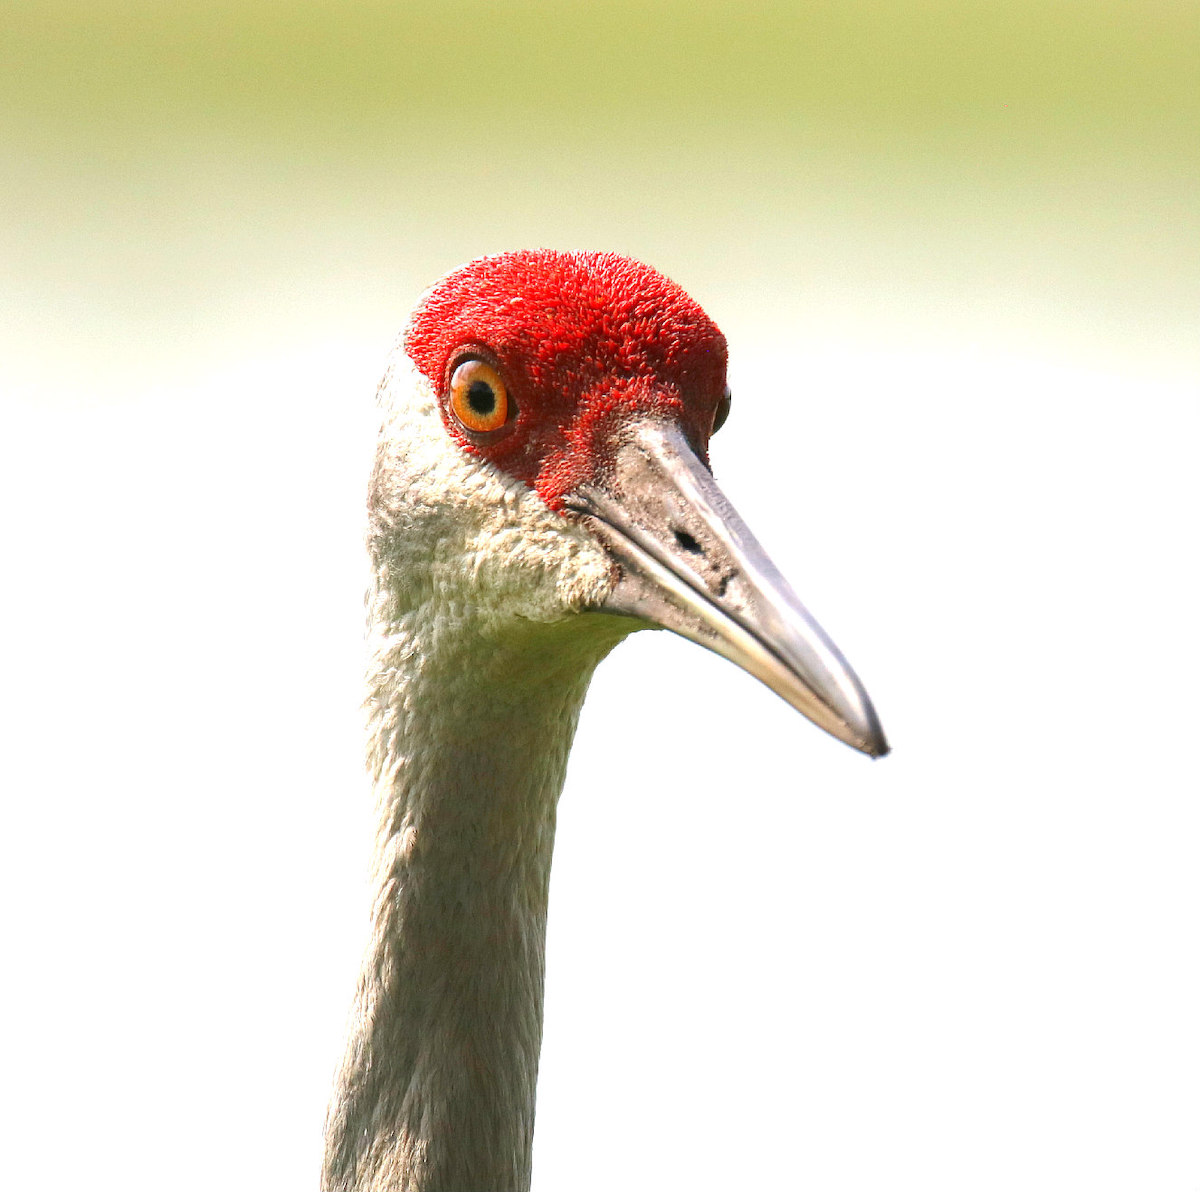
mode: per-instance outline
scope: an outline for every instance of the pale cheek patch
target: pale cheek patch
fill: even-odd
[[[376,499],[387,507],[375,514],[387,543],[377,544],[405,575],[432,571],[438,598],[474,608],[482,617],[515,615],[538,621],[555,621],[602,602],[616,579],[608,555],[583,529],[549,508],[534,490],[477,456],[467,454],[445,429],[431,383],[399,352],[380,395],[384,416],[381,453],[386,451],[386,481]]]

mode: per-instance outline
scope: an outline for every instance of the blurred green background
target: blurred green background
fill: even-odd
[[[1195,555],[1200,368],[1200,6],[1182,0],[538,3],[384,3],[0,0],[0,508],[4,509],[3,659],[4,927],[12,1004],[0,1025],[13,1188],[252,1189],[315,1187],[322,1117],[363,945],[370,810],[360,762],[362,503],[373,425],[371,395],[389,347],[419,292],[451,267],[482,253],[537,246],[615,250],[647,260],[687,288],[730,339],[734,413],[712,451],[717,478],[867,683],[896,752],[875,766],[850,756],[724,662],[666,634],[638,634],[601,667],[585,709],[559,818],[533,1187],[1098,1192],[1199,1186],[1200,821],[1190,749],[1199,717]]]
[[[60,362],[95,372],[98,357],[137,372],[162,367],[184,347],[216,353],[215,335],[237,337],[250,311],[267,335],[266,306],[286,304],[289,329],[391,329],[417,291],[461,259],[522,244],[614,248],[643,256],[708,297],[786,289],[831,316],[870,318],[876,310],[843,311],[848,292],[875,291],[885,327],[903,335],[907,290],[942,303],[940,314],[1009,336],[1076,338],[1083,350],[1193,358],[1200,230],[1195,186],[1200,166],[1200,7],[1190,3],[946,3],[497,3],[185,3],[9,0],[4,4],[0,68],[7,356],[26,357],[28,336],[58,327]],[[131,319],[142,329],[133,357],[119,347]]]

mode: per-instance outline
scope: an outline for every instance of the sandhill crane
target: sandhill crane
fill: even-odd
[[[708,440],[729,412],[725,339],[699,306],[671,281],[645,265],[611,254],[532,251],[479,259],[446,276],[422,297],[379,387],[382,423],[369,496],[369,544],[375,577],[369,597],[369,762],[379,798],[372,935],[357,994],[351,1035],[327,1122],[324,1186],[329,1192],[509,1192],[529,1187],[537,1067],[541,1040],[545,925],[556,808],[577,719],[594,666],[629,632],[649,626],[666,627],[720,653],[754,674],[822,728],[870,756],[888,751],[872,705],[847,663],[802,606],[716,486],[707,465]]]

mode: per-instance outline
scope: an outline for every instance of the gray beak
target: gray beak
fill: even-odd
[[[632,616],[673,631],[724,656],[756,677],[817,725],[862,752],[877,757],[888,753],[887,742],[869,697],[848,663],[797,598],[715,483],[678,428],[665,422],[643,421],[617,447],[611,469],[603,480],[582,484],[566,499],[566,507],[580,516],[618,564],[621,577],[602,609]]]

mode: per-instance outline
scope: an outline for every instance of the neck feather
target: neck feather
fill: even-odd
[[[327,1126],[324,1186],[331,1192],[460,1192],[464,1189],[519,1190],[529,1186],[536,1077],[541,1038],[546,911],[557,801],[579,712],[594,666],[632,626],[626,619],[579,614],[553,623],[456,621],[423,605],[375,628],[370,707],[379,812],[372,939],[359,985],[351,1036]]]

